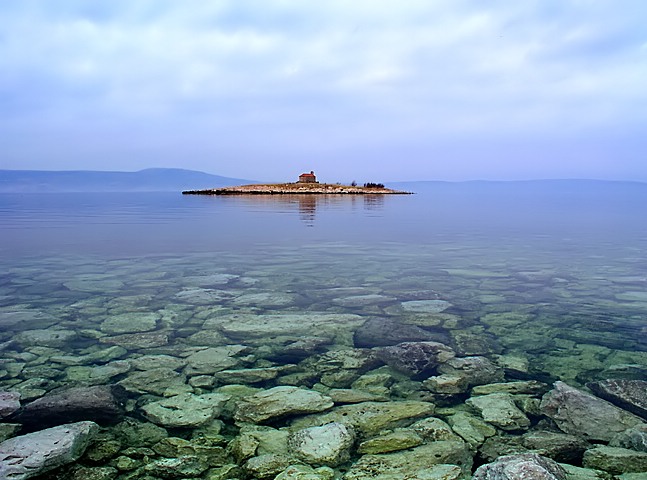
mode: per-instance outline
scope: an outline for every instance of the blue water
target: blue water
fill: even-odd
[[[498,342],[498,353],[524,356],[539,375],[582,383],[630,365],[646,366],[647,290],[647,185],[634,183],[568,182],[409,184],[415,195],[373,196],[272,196],[230,197],[184,196],[178,193],[44,194],[0,194],[0,313],[28,307],[63,317],[63,329],[74,311],[75,328],[96,328],[97,318],[74,310],[76,302],[91,300],[101,306],[140,293],[150,299],[137,309],[155,311],[172,301],[185,276],[219,273],[251,279],[251,291],[299,296],[291,305],[249,305],[256,312],[329,311],[398,318],[398,303],[427,291],[451,303],[450,313],[456,317],[450,334],[488,335]],[[345,307],[327,292],[336,287],[361,288],[393,299],[391,303]],[[118,280],[124,287],[90,292],[70,286],[70,281],[90,278],[94,280]],[[8,340],[22,328],[13,324],[0,333],[0,342]],[[507,328],[499,317],[511,313],[524,320]],[[52,388],[66,382],[55,378]]]

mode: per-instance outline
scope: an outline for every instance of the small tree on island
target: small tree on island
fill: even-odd
[[[384,184],[380,183],[376,183],[368,182],[363,184],[365,188],[369,188],[380,189],[385,188]]]

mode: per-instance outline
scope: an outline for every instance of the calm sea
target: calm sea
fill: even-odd
[[[175,304],[192,329],[184,330],[181,322],[159,323],[157,328],[179,329],[169,342],[182,341],[200,328],[191,314],[215,306],[254,314],[314,312],[351,313],[366,317],[407,318],[408,324],[442,326],[450,338],[464,343],[463,354],[508,355],[526,362],[530,375],[578,384],[608,376],[644,377],[647,370],[647,184],[584,182],[409,184],[415,195],[389,196],[272,196],[226,197],[186,196],[177,193],[41,194],[0,194],[0,348],[5,362],[30,364],[27,350],[46,357],[49,353],[26,340],[16,345],[11,340],[25,330],[60,328],[86,334],[68,345],[48,344],[56,353],[80,354],[91,348],[90,339],[113,333],[101,323],[114,314],[168,311]],[[436,321],[425,324],[424,316],[438,313],[402,309],[403,302],[442,298],[449,306]],[[45,390],[66,385],[64,367],[34,374],[41,380],[37,389]],[[30,381],[28,372],[0,367],[0,388]],[[13,321],[20,311],[24,322]]]

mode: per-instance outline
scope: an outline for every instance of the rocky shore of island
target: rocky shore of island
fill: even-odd
[[[254,184],[210,189],[182,191],[186,195],[271,195],[312,194],[323,195],[334,194],[359,195],[411,194],[412,192],[394,190],[383,186],[353,186],[337,184],[313,183],[284,183],[280,184]]]

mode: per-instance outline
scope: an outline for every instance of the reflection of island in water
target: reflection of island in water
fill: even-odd
[[[218,197],[230,201],[243,202],[249,205],[265,207],[275,210],[297,210],[300,218],[307,226],[314,226],[317,208],[331,209],[340,208],[361,208],[368,211],[379,211],[383,209],[386,195],[378,194],[350,195],[348,196],[331,194],[332,195],[292,194],[283,194],[281,195],[243,195]]]

